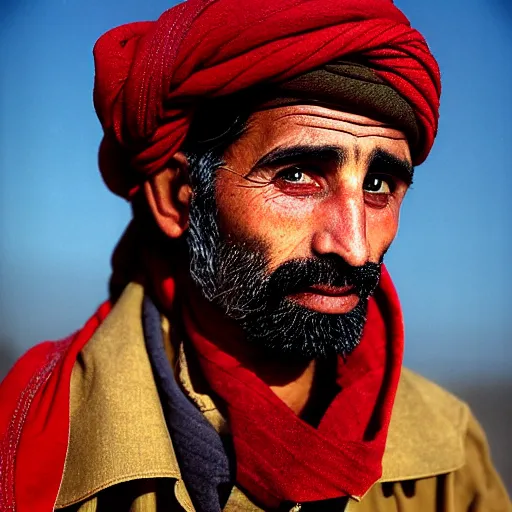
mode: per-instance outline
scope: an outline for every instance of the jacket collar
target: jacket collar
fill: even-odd
[[[63,478],[56,506],[60,508],[79,502],[116,483],[141,478],[167,477],[177,480],[176,495],[186,510],[194,510],[183,485],[179,468],[166,425],[145,346],[141,322],[141,310],[144,291],[141,285],[133,283],[127,287],[111,312],[82,351],[76,362],[71,379],[70,420],[70,436]],[[468,415],[468,409],[454,397],[434,384],[403,368],[392,415],[383,462],[382,482],[397,481],[428,477],[453,471],[464,464],[464,436]],[[181,370],[179,377],[186,391],[205,413],[207,418],[220,428],[222,421],[208,397],[195,391],[180,353]]]

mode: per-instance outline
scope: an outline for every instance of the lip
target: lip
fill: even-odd
[[[329,285],[317,284],[309,287],[306,291],[307,292],[333,297],[346,296],[354,293],[354,287],[352,286],[337,287]]]
[[[302,292],[291,295],[288,295],[289,299],[301,305],[306,308],[320,313],[329,314],[346,314],[355,308],[359,302],[360,298],[355,291],[353,286],[338,287],[334,287],[327,285],[314,285]]]

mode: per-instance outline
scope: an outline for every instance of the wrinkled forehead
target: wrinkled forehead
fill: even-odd
[[[225,156],[231,161],[255,161],[263,155],[273,151],[297,147],[305,147],[322,149],[327,147],[338,150],[340,155],[367,156],[378,150],[393,154],[402,160],[410,162],[411,158],[408,138],[404,131],[389,123],[365,116],[323,106],[307,104],[292,105],[255,111],[249,117],[246,130],[241,137],[228,148]]]
[[[372,69],[358,62],[345,61],[329,64],[278,84],[256,88],[206,103],[200,107],[191,131],[195,140],[211,141],[230,131],[236,120],[242,118],[257,142],[260,137],[288,133],[295,137],[311,135],[327,136],[329,130],[362,138],[378,136],[395,140],[406,139],[412,154],[418,145],[419,135],[416,117],[411,105],[388,84],[378,77]]]

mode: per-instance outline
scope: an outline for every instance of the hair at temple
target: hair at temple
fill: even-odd
[[[244,133],[252,110],[246,94],[240,94],[234,97],[232,96],[208,101],[198,107],[195,114],[189,131],[181,149],[186,156],[189,163],[189,168],[191,184],[194,191],[198,188],[206,188],[211,192],[215,180],[212,174],[223,163],[222,157],[227,148],[233,143]],[[148,207],[144,195],[141,190],[132,200],[132,209],[134,217],[138,219],[143,218],[147,228],[151,230],[155,228],[160,231],[156,226]],[[148,221],[153,226],[147,225]]]
[[[222,163],[222,157],[227,148],[241,136],[246,128],[254,103],[250,101],[245,94],[236,95],[208,101],[198,107],[186,139],[182,147],[190,165],[190,181],[195,193],[202,197],[195,199],[210,202],[214,199],[214,172]],[[109,284],[110,299],[115,303],[126,285],[140,274],[142,262],[141,257],[141,250],[144,245],[152,251],[159,251],[165,258],[186,246],[183,242],[169,239],[158,227],[150,210],[142,188],[131,201],[133,220],[114,249],[112,257],[112,273]]]

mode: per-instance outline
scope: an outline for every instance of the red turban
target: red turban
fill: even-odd
[[[440,89],[440,78],[437,64],[421,34],[411,28],[407,18],[388,0],[189,0],[168,10],[156,21],[123,25],[104,34],[97,42],[94,51],[96,70],[94,97],[95,107],[104,130],[104,137],[100,149],[100,169],[109,189],[126,198],[145,177],[162,170],[184,141],[198,100],[228,95],[257,84],[281,82],[341,58],[356,56],[364,59],[380,78],[393,87],[414,109],[420,130],[420,147],[414,156],[414,165],[422,164],[431,149],[437,130]]]

